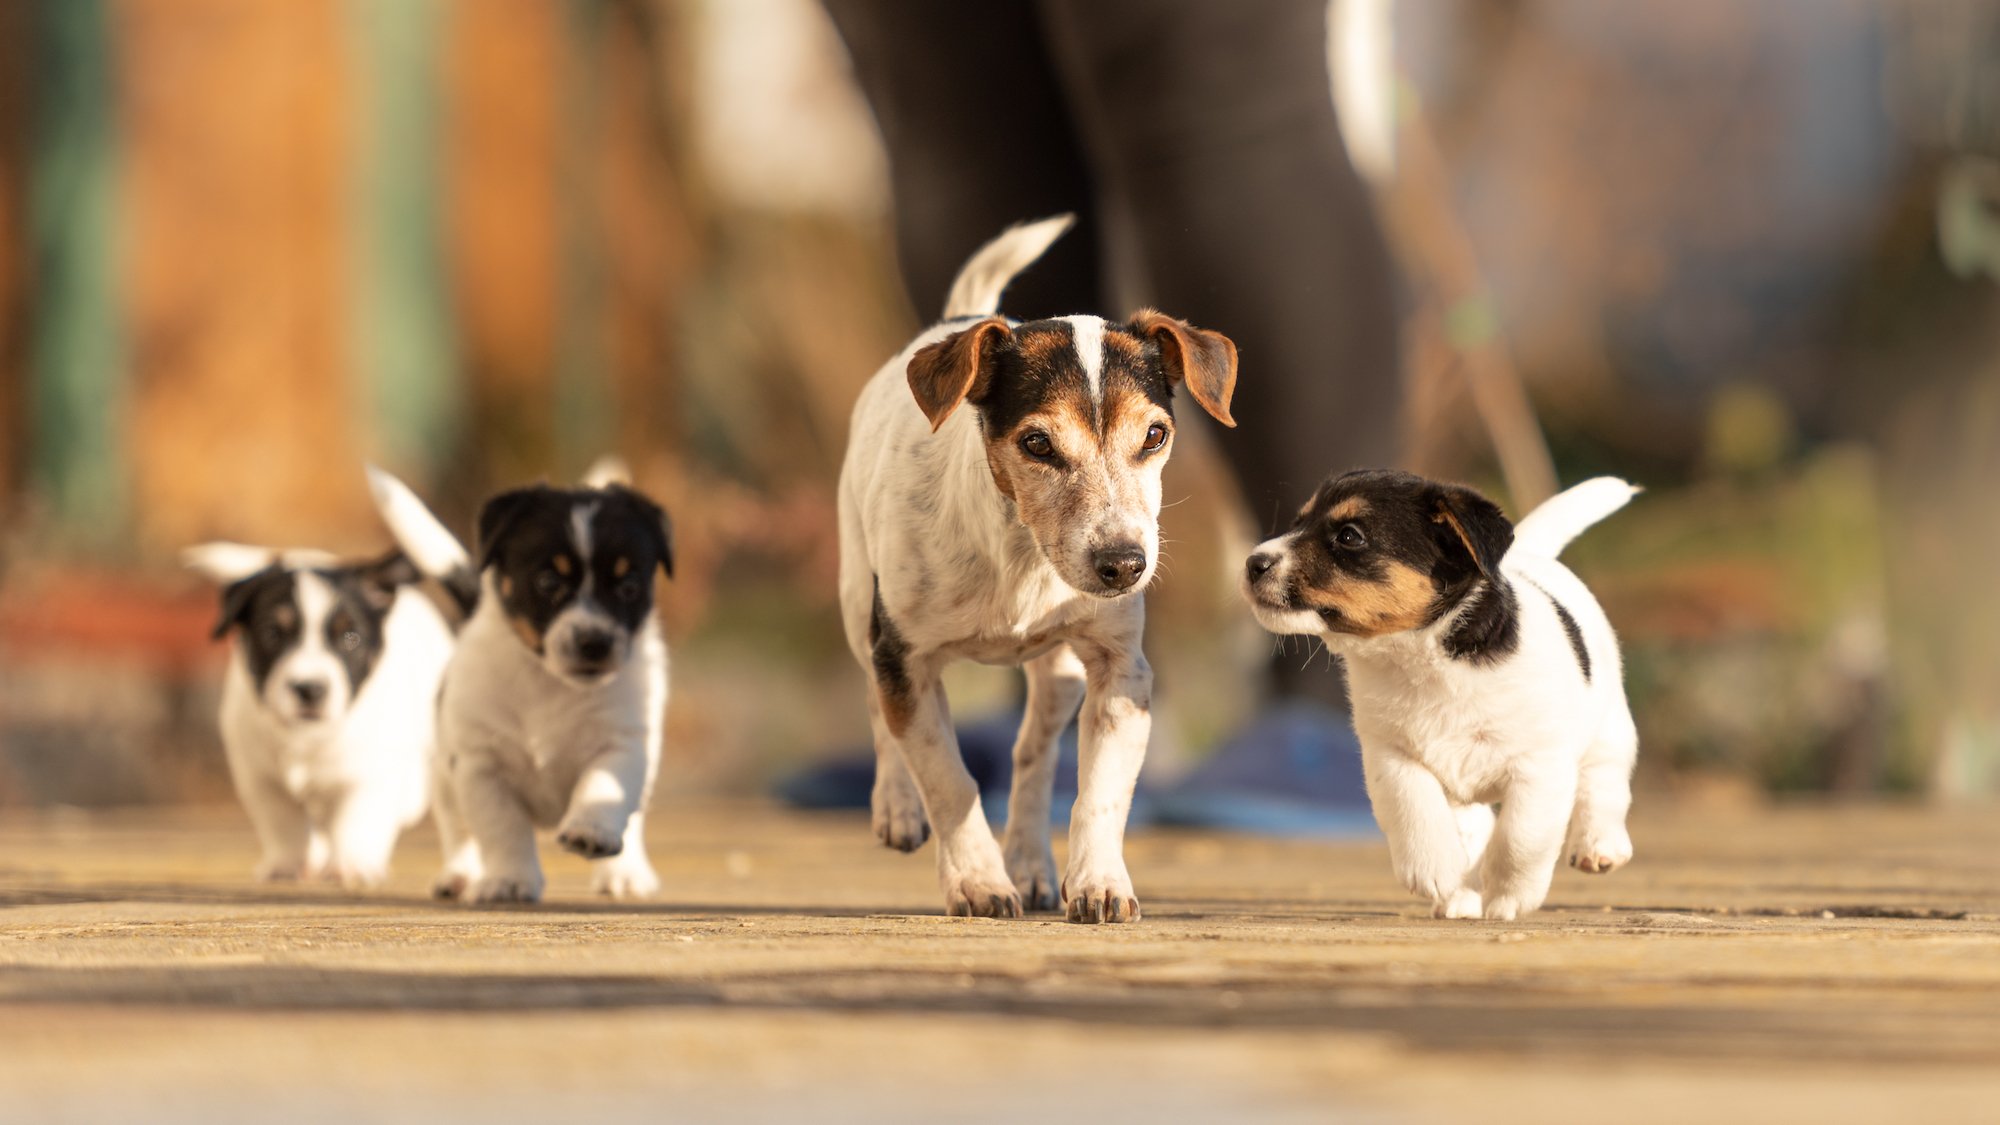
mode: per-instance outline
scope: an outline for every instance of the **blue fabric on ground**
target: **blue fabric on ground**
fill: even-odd
[[[1214,755],[1165,793],[1143,787],[1135,794],[1130,824],[1157,823],[1273,835],[1350,837],[1377,833],[1362,777],[1358,743],[1345,716],[1317,705],[1293,703],[1269,710],[1218,749]],[[874,771],[873,748],[849,749],[822,764],[803,769],[777,782],[775,795],[797,808],[869,808]],[[1019,712],[1002,712],[957,727],[958,742],[969,772],[980,786],[983,806],[991,823],[1003,824],[1007,813],[1012,747],[1020,722]],[[1065,825],[1075,797],[1077,729],[1073,723],[1060,738],[1051,820]]]
[[[1367,797],[1358,742],[1345,715],[1313,704],[1291,703],[1267,711],[1171,789],[1156,796],[1153,810],[1159,823],[1279,835],[1342,836],[1371,835],[1377,832]]]

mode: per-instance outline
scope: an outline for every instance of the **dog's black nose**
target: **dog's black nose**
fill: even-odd
[[[1138,546],[1128,544],[1097,550],[1092,557],[1092,564],[1100,580],[1109,588],[1115,590],[1125,590],[1136,584],[1147,566],[1144,553]]]
[[[317,680],[290,681],[288,686],[302,706],[309,708],[316,707],[326,700],[328,693],[328,686],[325,681]]]
[[[1278,564],[1279,559],[1276,555],[1263,553],[1256,553],[1249,556],[1246,565],[1247,578],[1254,583]]]
[[[574,638],[573,647],[578,658],[589,663],[601,663],[609,659],[613,650],[613,637],[609,632],[598,630],[578,631]]]

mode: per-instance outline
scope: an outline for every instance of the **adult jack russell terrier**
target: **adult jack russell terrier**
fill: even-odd
[[[940,882],[950,914],[1010,917],[1064,903],[1071,922],[1125,922],[1141,916],[1123,855],[1124,826],[1149,736],[1151,673],[1142,651],[1143,590],[1156,571],[1162,470],[1174,443],[1172,391],[1182,385],[1202,409],[1229,426],[1236,352],[1228,338],[1149,310],[1121,325],[1088,314],[1020,323],[997,314],[1002,289],[1071,225],[1066,215],[1012,228],[975,253],[954,282],[943,317],[876,373],[855,408],[839,490],[841,608],[849,644],[867,676],[877,765],[872,811],[876,835],[889,846],[911,851],[936,829]],[[1026,668],[1027,710],[1016,744],[1009,818],[1002,841],[995,841],[957,747],[939,673],[955,659]],[[1049,837],[1055,742],[1082,702],[1080,773],[1066,872],[1058,882]]]
[[[1625,505],[1637,490],[1620,480],[1597,477],[1548,500],[1514,527],[1494,504],[1471,490],[1390,470],[1351,472],[1322,485],[1287,534],[1258,545],[1247,561],[1243,587],[1259,622],[1275,633],[1319,636],[1345,662],[1368,790],[1398,878],[1441,917],[1511,919],[1541,906],[1562,853],[1584,873],[1608,873],[1633,856],[1625,824],[1638,740],[1625,696],[1617,640],[1597,601],[1557,556],[1576,535]]]

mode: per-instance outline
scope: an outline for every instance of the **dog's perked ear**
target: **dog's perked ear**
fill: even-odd
[[[400,550],[393,550],[381,558],[356,567],[362,595],[375,610],[385,612],[392,607],[399,587],[419,583],[423,577],[412,561]]]
[[[641,516],[639,524],[647,529],[654,539],[654,546],[658,554],[660,568],[670,580],[673,576],[673,540],[671,519],[662,507],[640,492],[618,484],[608,485],[607,490],[626,498],[638,509]]]
[[[211,640],[221,640],[235,626],[245,623],[254,598],[262,586],[285,572],[274,564],[224,587],[220,595],[220,614],[211,634]]]
[[[1492,579],[1501,559],[1512,544],[1513,525],[1497,505],[1472,489],[1457,485],[1438,485],[1436,489],[1432,520],[1444,528],[1447,548],[1462,551],[1471,567],[1482,577]]]
[[[1135,333],[1154,342],[1158,347],[1170,381],[1184,384],[1198,405],[1227,427],[1236,426],[1229,408],[1237,375],[1237,351],[1233,341],[1217,332],[1196,328],[1183,321],[1150,309],[1144,309],[1133,315],[1130,326]]]
[[[482,572],[493,563],[498,546],[504,539],[508,531],[549,491],[546,486],[538,485],[503,492],[489,499],[481,508],[477,523],[477,567]]]
[[[986,391],[986,370],[993,348],[1011,338],[1011,328],[1002,317],[988,317],[958,332],[918,350],[908,363],[907,374],[911,391],[935,432],[962,401],[977,402]]]

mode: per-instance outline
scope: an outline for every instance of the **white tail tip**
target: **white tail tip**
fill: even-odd
[[[1036,260],[1075,223],[1075,214],[1065,213],[1011,227],[983,246],[969,258],[953,282],[943,314],[944,319],[998,314],[1003,289],[1020,273]]]
[[[400,479],[370,464],[366,469],[370,490],[379,511],[397,543],[423,573],[436,577],[442,577],[469,565],[469,556],[461,542],[436,517],[420,498]]]

